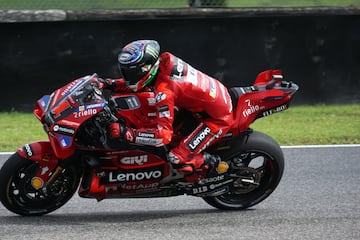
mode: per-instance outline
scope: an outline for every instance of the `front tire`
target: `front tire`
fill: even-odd
[[[228,192],[220,196],[208,197],[204,197],[205,201],[212,206],[224,210],[239,210],[248,208],[257,204],[264,200],[273,192],[280,182],[284,169],[284,160],[283,153],[280,147],[272,138],[265,134],[255,131],[251,133],[244,135],[229,141],[230,150],[217,153],[225,160],[230,162],[233,167],[228,174],[237,175],[238,178],[234,177],[234,181]]]
[[[42,188],[37,190],[31,186],[31,180],[36,174],[39,168],[39,164],[37,162],[26,159],[15,153],[14,153],[4,164],[0,171],[0,200],[5,207],[12,212],[20,215],[29,216],[37,216],[49,213],[63,206],[73,195],[77,189],[80,179],[80,174],[75,166],[69,166],[63,169],[60,174],[51,186],[47,187],[46,191]]]

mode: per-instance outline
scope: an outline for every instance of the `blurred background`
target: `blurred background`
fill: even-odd
[[[118,52],[128,42],[138,39],[156,39],[161,45],[162,51],[169,51],[200,70],[222,81],[227,87],[252,85],[258,73],[267,69],[282,69],[286,80],[291,80],[300,85],[300,90],[294,98],[294,104],[343,104],[360,103],[360,0],[305,0],[301,1],[283,0],[153,0],[81,0],[77,1],[67,0],[0,0],[0,70],[3,94],[0,95],[0,111],[31,111],[37,99],[76,78],[97,72],[101,77],[120,78],[116,61]]]
[[[76,1],[70,0],[30,0],[32,1],[24,0],[1,0],[0,3],[2,9],[33,9],[37,10],[54,9],[80,10],[91,9],[123,9],[130,8],[134,9],[151,8],[173,8],[196,7],[259,7],[300,6],[354,6],[359,5],[359,0],[303,0],[299,1],[287,0],[150,0],[80,0]]]

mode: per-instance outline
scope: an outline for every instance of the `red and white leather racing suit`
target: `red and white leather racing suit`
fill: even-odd
[[[157,146],[165,145],[171,143],[173,132],[174,110],[174,106],[195,113],[206,113],[207,118],[200,118],[198,127],[189,135],[182,140],[180,144],[169,152],[176,158],[170,158],[173,164],[184,165],[192,165],[195,169],[200,167],[204,162],[203,155],[199,153],[210,146],[217,138],[221,138],[228,130],[233,121],[231,100],[227,90],[219,81],[197,70],[179,58],[167,52],[163,52],[160,57],[160,63],[158,75],[154,84],[154,88],[156,95],[157,119],[158,127],[153,129],[133,129],[135,143]],[[146,141],[143,136],[138,137],[138,134],[143,132],[152,133],[148,135],[156,137]],[[115,91],[123,89],[124,80],[116,82]]]

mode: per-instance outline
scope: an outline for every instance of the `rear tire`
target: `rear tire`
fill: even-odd
[[[80,174],[75,166],[70,166],[64,169],[51,186],[44,191],[41,189],[35,190],[31,184],[31,180],[36,174],[39,168],[39,163],[23,158],[16,153],[14,153],[4,164],[0,171],[0,200],[5,207],[12,212],[20,215],[29,216],[35,216],[47,214],[63,206],[73,195],[77,189],[80,179]]]
[[[216,208],[226,210],[241,210],[256,205],[265,199],[273,192],[280,182],[284,169],[284,160],[283,153],[280,147],[272,138],[265,134],[255,131],[251,133],[228,141],[231,150],[218,152],[222,159],[231,163],[235,167],[228,173],[242,175],[242,179],[249,180],[249,182],[240,179],[233,182],[229,192],[219,196],[203,198],[207,203]]]

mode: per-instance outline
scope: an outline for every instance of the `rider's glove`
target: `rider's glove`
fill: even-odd
[[[124,125],[119,123],[111,123],[109,126],[109,132],[112,138],[119,138],[124,139],[129,142],[134,142],[134,133],[132,129],[128,128]]]
[[[113,90],[115,87],[115,80],[113,79],[105,79],[99,78],[100,85],[99,88],[102,89],[106,89]]]

